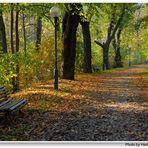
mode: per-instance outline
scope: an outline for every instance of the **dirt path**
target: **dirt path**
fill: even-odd
[[[144,90],[143,85],[139,84],[142,79],[140,78],[140,74],[146,66],[139,66],[129,70],[119,71],[114,72],[105,74],[101,76],[95,77],[91,79],[88,79],[88,81],[93,81],[87,83],[87,78],[83,77],[84,80],[81,79],[82,83],[81,84],[81,89],[80,94],[85,96],[89,96],[88,99],[92,100],[93,98],[93,103],[90,103],[82,105],[83,110],[81,114],[77,114],[77,112],[65,113],[60,113],[60,120],[52,130],[48,129],[45,136],[48,140],[88,140],[95,141],[93,140],[101,141],[99,140],[107,141],[105,140],[114,141],[121,141],[148,140],[148,123],[147,125],[148,117],[148,96],[146,93],[146,87]],[[88,88],[89,83],[92,89]],[[97,78],[99,81],[94,82]],[[76,91],[75,94],[79,94]]]
[[[148,65],[142,65],[126,70],[108,72],[103,74],[81,75],[77,77],[76,81],[60,80],[60,89],[56,94],[52,88],[52,82],[45,83],[39,84],[21,94],[17,94],[27,97],[30,102],[30,106],[27,106],[26,108],[27,113],[24,117],[16,118],[13,122],[17,124],[21,122],[20,127],[26,127],[22,134],[25,138],[22,140],[35,140],[62,141],[60,140],[69,141],[148,141],[148,82],[144,76],[143,71],[144,69],[148,68]],[[51,104],[47,108],[41,111],[43,104],[47,105]],[[15,129],[11,124],[9,128]],[[38,103],[40,99],[43,102]],[[32,111],[27,111],[31,108],[32,108]]]
[[[98,81],[96,81],[97,87],[93,92],[86,94],[91,96],[90,99],[93,99],[102,105],[98,108],[90,105],[89,107],[85,105],[82,107],[87,109],[85,111],[88,115],[72,118],[72,116],[70,120],[69,115],[64,114],[62,119],[57,126],[57,128],[51,135],[49,140],[88,140],[95,141],[93,140],[101,141],[99,140],[107,141],[105,140],[114,141],[121,141],[148,140],[148,123],[147,125],[148,117],[148,96],[146,93],[146,87],[144,90],[143,85],[138,85],[142,80],[139,76],[145,66],[139,66],[129,70],[112,72],[113,73],[108,73],[98,77]],[[100,114],[101,111],[101,116]],[[48,133],[47,136],[48,138]]]

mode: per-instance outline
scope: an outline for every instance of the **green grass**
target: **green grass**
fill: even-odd
[[[123,71],[129,69],[129,66],[128,68],[122,67],[124,68],[115,68],[103,71],[95,72],[94,71],[93,75],[99,74],[102,74],[109,73],[117,71]]]

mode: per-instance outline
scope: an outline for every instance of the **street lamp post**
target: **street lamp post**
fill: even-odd
[[[131,65],[131,46],[129,44],[129,68]]]
[[[58,75],[57,60],[57,24],[58,18],[60,14],[60,9],[57,7],[52,7],[50,10],[50,14],[54,19],[55,34],[55,62],[54,77],[54,89],[57,90],[58,90]]]

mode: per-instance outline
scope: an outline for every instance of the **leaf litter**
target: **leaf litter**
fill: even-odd
[[[148,75],[144,73],[146,68],[148,68],[148,65],[142,65],[140,66],[136,66],[127,70],[121,70],[99,74],[86,74],[78,75],[75,81],[65,80],[59,80],[59,90],[54,92],[53,85],[53,80],[43,83],[36,83],[29,88],[12,95],[13,97],[17,99],[22,97],[28,99],[28,104],[23,109],[24,115],[16,113],[7,120],[2,116],[0,119],[0,140],[3,141],[138,141],[148,141],[148,123],[147,125],[148,117]]]

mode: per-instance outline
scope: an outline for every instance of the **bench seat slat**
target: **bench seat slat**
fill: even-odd
[[[12,108],[11,110],[13,110],[13,107],[12,109],[13,106],[17,107],[17,105],[21,104],[23,100],[23,99],[19,100],[18,100],[7,103],[7,104],[0,107],[0,111],[5,112],[10,110],[10,108]]]
[[[15,105],[10,108],[9,107],[9,111],[17,110],[22,107],[22,106],[26,104],[26,100],[23,99]]]
[[[0,103],[0,107],[7,104],[8,103],[13,99],[9,98],[8,99]]]

